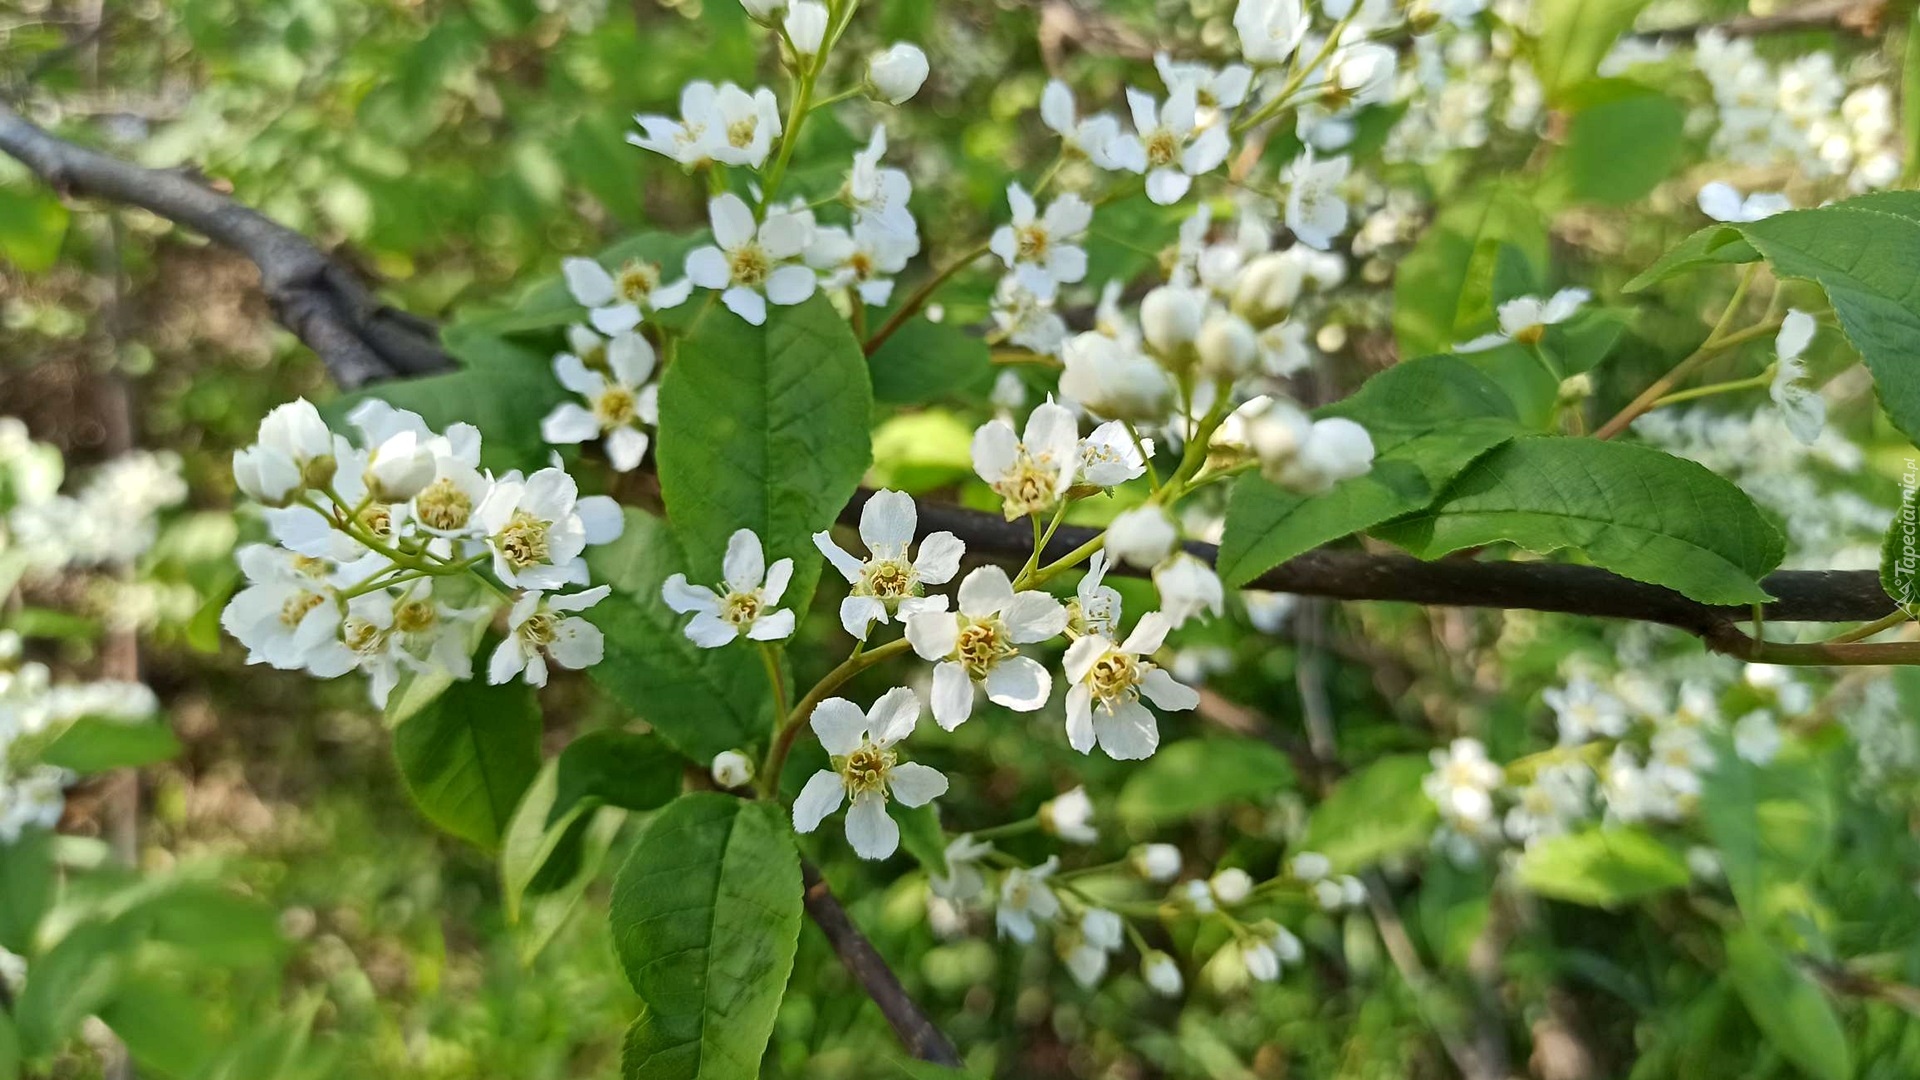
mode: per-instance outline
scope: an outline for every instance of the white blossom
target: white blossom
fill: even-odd
[[[1072,686],[1066,698],[1067,730],[1070,745],[1085,754],[1097,743],[1111,758],[1134,761],[1151,756],[1160,741],[1156,716],[1139,699],[1143,694],[1159,708],[1175,711],[1192,709],[1199,703],[1199,693],[1175,681],[1172,676],[1146,658],[1161,646],[1173,623],[1164,613],[1154,612],[1143,616],[1124,642],[1118,644],[1102,635],[1089,635],[1076,640],[1067,652],[1062,665]]]
[[[1178,877],[1184,864],[1180,849],[1168,843],[1148,843],[1136,846],[1129,855],[1129,863],[1134,872],[1144,880],[1157,883],[1167,883]]]
[[[727,192],[710,200],[709,209],[715,245],[696,249],[687,256],[686,275],[698,287],[721,290],[725,306],[752,325],[763,325],[767,316],[766,304],[793,305],[803,302],[814,293],[818,281],[812,269],[792,261],[802,255],[813,241],[814,226],[810,215],[772,209],[757,227],[752,212],[740,197]]]
[[[865,640],[873,622],[888,623],[896,615],[903,620],[922,610],[938,610],[923,597],[925,585],[944,585],[956,574],[965,544],[948,531],[933,532],[922,541],[918,558],[908,557],[917,522],[917,507],[912,497],[900,491],[883,490],[875,493],[863,507],[858,531],[870,554],[863,560],[837,546],[828,530],[813,534],[814,544],[853,588],[840,605],[841,623],[854,638]]]
[[[1182,995],[1184,988],[1184,981],[1178,964],[1173,957],[1164,952],[1153,950],[1143,956],[1141,966],[1142,978],[1155,993],[1163,997],[1173,998]]]
[[[1103,548],[1118,563],[1150,568],[1168,558],[1179,541],[1179,530],[1165,510],[1154,503],[1123,511],[1113,519],[1104,535]]]
[[[1544,300],[1535,296],[1518,297],[1500,304],[1497,311],[1499,331],[1456,345],[1456,352],[1476,352],[1495,348],[1510,342],[1528,346],[1536,345],[1542,340],[1549,326],[1561,324],[1571,319],[1590,298],[1590,293],[1584,288],[1566,288]]]
[[[958,588],[958,612],[947,612],[945,596],[931,597],[921,610],[905,618],[907,639],[921,659],[935,662],[931,709],[940,726],[950,731],[971,716],[976,683],[992,702],[1017,711],[1028,712],[1042,708],[1050,696],[1053,679],[1044,665],[1019,653],[1018,645],[1038,643],[1059,635],[1066,628],[1067,612],[1057,599],[1039,590],[1014,590],[1004,570],[991,564],[970,572]]]
[[[1803,444],[1810,445],[1816,442],[1825,424],[1826,402],[1809,377],[1803,355],[1816,330],[1816,323],[1812,316],[1798,310],[1790,310],[1783,319],[1776,340],[1776,367],[1769,393],[1792,434]]]
[[[571,352],[557,355],[553,364],[556,377],[566,389],[585,398],[586,406],[569,401],[556,406],[541,422],[542,439],[551,444],[575,444],[602,437],[609,462],[616,471],[627,472],[640,466],[651,440],[645,429],[658,424],[658,388],[648,382],[655,365],[655,351],[643,336],[630,331],[615,334],[605,347],[606,372],[589,368],[584,360]]]
[[[1255,67],[1280,65],[1289,60],[1299,48],[1311,25],[1309,16],[1301,0],[1239,0],[1232,23],[1240,40],[1242,57]]]
[[[756,769],[753,760],[742,751],[729,750],[716,755],[711,763],[710,774],[716,785],[727,790],[742,788],[753,781]]]
[[[1092,221],[1092,206],[1075,193],[1066,193],[1053,200],[1042,215],[1034,200],[1018,182],[1009,185],[1008,198],[1012,213],[1012,223],[998,227],[990,238],[990,250],[1012,271],[1019,275],[1024,286],[1035,294],[1051,296],[1059,285],[1078,283],[1087,273],[1087,254],[1079,243]]]
[[[1056,79],[1049,81],[1041,96],[1040,113],[1043,123],[1062,138],[1064,155],[1084,158],[1098,168],[1109,171],[1141,171],[1144,167],[1144,149],[1136,137],[1123,132],[1118,120],[1109,114],[1102,113],[1082,118],[1077,115],[1071,91],[1064,82]]]
[[[1065,965],[1077,983],[1084,988],[1092,988],[1105,976],[1111,955],[1119,952],[1124,944],[1124,924],[1117,914],[1104,909],[1090,908],[1084,912],[1078,925],[1063,935],[1058,943]]]
[[[474,512],[492,556],[492,571],[507,586],[549,591],[570,584],[586,584],[587,576],[582,554],[587,546],[607,543],[618,538],[624,526],[619,507],[605,496],[578,497],[576,482],[559,467],[539,470],[523,481],[512,475],[495,484]]]
[[[1102,418],[1140,422],[1162,422],[1174,404],[1175,387],[1165,368],[1141,351],[1138,344],[1097,332],[1085,332],[1068,339],[1060,351],[1064,369],[1058,386],[1063,396]]]
[[[1471,832],[1476,831],[1491,822],[1494,809],[1492,793],[1502,782],[1504,774],[1500,766],[1487,758],[1483,744],[1473,738],[1456,738],[1446,750],[1436,749],[1429,753],[1434,770],[1423,779],[1423,789],[1439,809],[1442,817],[1449,825]]]
[[[976,474],[1001,496],[1006,521],[1054,509],[1068,492],[1080,467],[1080,448],[1077,423],[1071,411],[1050,401],[1034,408],[1021,435],[1016,436],[1011,423],[997,418],[975,430],[970,453]]]
[[[824,42],[830,19],[829,9],[819,0],[791,0],[782,24],[782,28],[798,56],[804,59],[810,59],[819,53]]]
[[[489,683],[500,684],[521,674],[528,685],[545,686],[548,676],[548,660],[562,668],[578,670],[599,663],[604,654],[604,637],[600,629],[584,619],[567,614],[589,608],[610,594],[610,586],[603,585],[571,594],[547,594],[527,592],[511,607],[506,638],[497,646],[489,664]]]
[[[663,600],[675,613],[695,615],[685,630],[687,638],[703,648],[717,648],[743,636],[753,641],[778,641],[792,635],[795,621],[793,611],[777,607],[792,577],[793,559],[784,557],[767,567],[760,538],[749,529],[740,529],[731,535],[723,564],[724,592],[712,588],[690,585],[684,574],[674,574],[663,584]]]
[[[1080,444],[1080,467],[1077,482],[1103,488],[1115,487],[1143,476],[1147,468],[1147,457],[1153,450],[1153,440],[1137,440],[1123,421],[1109,421],[1098,426]]]
[[[1060,913],[1060,904],[1057,896],[1045,882],[1059,869],[1058,856],[1050,856],[1043,864],[1032,868],[1016,868],[1008,871],[1002,882],[995,917],[998,934],[1022,944],[1030,944],[1035,938],[1037,929],[1036,922],[1049,922]]]
[[[627,260],[616,273],[610,272],[593,259],[574,257],[562,260],[562,269],[569,292],[576,301],[589,309],[589,322],[602,334],[613,336],[632,330],[642,322],[647,314],[678,307],[690,297],[693,285],[685,276],[671,283],[665,282],[660,264],[638,259]],[[576,340],[576,352],[587,358]]]
[[[920,807],[948,791],[948,780],[939,771],[919,763],[899,761],[895,747],[913,731],[921,712],[921,702],[910,688],[896,688],[883,695],[863,714],[853,702],[837,697],[821,701],[808,721],[832,761],[832,768],[814,773],[793,803],[793,819],[796,832],[811,833],[823,819],[850,801],[846,824],[847,840],[859,857],[872,860],[885,859],[898,850],[899,828],[886,811],[889,798],[907,807]]]
[[[1167,205],[1180,201],[1190,189],[1193,178],[1218,168],[1224,161],[1231,145],[1225,126],[1217,124],[1202,129],[1199,124],[1195,85],[1185,83],[1174,88],[1164,104],[1158,104],[1151,95],[1128,87],[1128,102],[1143,151],[1148,199],[1156,204]]]
[[[1171,619],[1175,629],[1204,612],[1217,616],[1225,612],[1224,586],[1211,565],[1188,552],[1180,551],[1153,567],[1152,579],[1160,598],[1162,611]]]
[[[925,52],[910,43],[898,42],[871,57],[867,71],[867,81],[879,98],[893,105],[902,104],[917,94],[927,78],[930,69]]]
[[[979,867],[980,862],[995,849],[990,842],[978,840],[970,834],[962,834],[949,841],[944,851],[945,873],[929,875],[929,887],[936,896],[954,903],[970,902],[980,896],[985,887],[985,879]]]
[[[1309,148],[1284,171],[1287,190],[1285,217],[1288,228],[1305,244],[1324,251],[1331,247],[1334,239],[1347,228],[1349,208],[1339,190],[1350,172],[1351,160],[1345,155],[1317,161]]]
[[[1039,815],[1043,830],[1068,842],[1083,845],[1095,843],[1100,835],[1093,822],[1094,806],[1084,786],[1079,786],[1042,804]]]
[[[1697,196],[1697,203],[1701,211],[1715,221],[1741,223],[1757,221],[1792,208],[1791,202],[1785,194],[1757,192],[1744,196],[1733,186],[1722,181],[1713,181],[1703,186]]]

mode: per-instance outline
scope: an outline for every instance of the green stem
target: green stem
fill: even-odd
[[[1705,385],[1671,393],[1654,402],[1654,408],[1660,408],[1675,404],[1722,394],[1769,387],[1773,381],[1774,368],[1770,366],[1764,373],[1748,378]]]
[[[1595,439],[1608,439],[1625,430],[1635,419],[1651,410],[1681,382],[1713,356],[1724,350],[1778,328],[1778,322],[1769,320],[1747,330],[1732,334],[1725,333],[1740,309],[1756,277],[1761,264],[1753,263],[1744,272],[1729,301],[1710,333],[1696,350],[1683,359],[1618,413],[1594,432]]]
[[[786,686],[780,663],[780,647],[774,644],[764,643],[759,647],[773,696],[776,716],[785,716],[788,707]]]
[[[794,54],[794,90],[781,136],[780,148],[774,164],[766,177],[761,202],[761,212],[773,204],[805,120],[810,111],[814,83],[827,47],[823,44],[820,53],[810,57],[801,57],[796,50]],[[779,36],[791,47],[791,41],[782,29]]]
[[[979,841],[988,841],[997,840],[1032,832],[1040,827],[1040,818],[1037,815],[985,829],[971,831],[968,835]]]
[[[1904,624],[1911,620],[1911,616],[1905,611],[1896,611],[1880,619],[1827,639],[1825,644],[1843,644],[1861,641],[1885,631]]]
[[[864,352],[871,356],[907,321],[920,311],[936,292],[960,271],[990,251],[989,243],[983,241],[938,272],[911,295],[864,345]]]
[[[1303,65],[1299,65],[1266,106],[1255,111],[1252,115],[1232,124],[1229,129],[1230,134],[1238,135],[1278,115],[1288,103],[1288,98],[1299,89],[1306,79],[1338,46],[1340,37],[1354,16],[1352,12],[1336,24],[1325,40],[1317,54]]]

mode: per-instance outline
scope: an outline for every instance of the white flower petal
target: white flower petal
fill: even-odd
[[[984,684],[989,699],[1014,711],[1029,712],[1042,708],[1050,696],[1051,678],[1047,668],[1034,659],[1024,656],[1013,656],[1000,661],[988,674]]]
[[[822,820],[840,808],[845,798],[845,785],[837,773],[822,769],[811,776],[793,803],[793,819],[795,831],[803,834],[813,832]]]
[[[948,779],[937,770],[919,763],[905,762],[894,766],[888,773],[888,784],[894,798],[906,807],[919,807],[946,793],[949,787]]]
[[[954,661],[943,661],[935,665],[933,674],[932,697],[932,710],[936,721],[943,730],[953,730],[970,717],[975,693],[974,686],[962,665]]]
[[[886,800],[876,793],[868,793],[856,799],[847,816],[846,825],[847,838],[855,853],[863,859],[878,860],[887,858],[894,854],[899,844],[899,831],[897,825],[886,812]]]

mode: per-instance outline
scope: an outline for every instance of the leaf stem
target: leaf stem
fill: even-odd
[[[1727,330],[1743,304],[1762,264],[1754,263],[1747,267],[1721,315],[1707,337],[1700,345],[1595,432],[1594,437],[1602,440],[1611,438],[1623,431],[1637,418],[1656,407],[1676,386],[1712,357],[1720,352],[1777,328],[1778,324],[1771,320],[1737,333],[1728,334]]]
[[[1911,621],[1911,617],[1905,610],[1899,610],[1879,619],[1825,640],[1822,644],[1844,644],[1862,641],[1880,633]]]

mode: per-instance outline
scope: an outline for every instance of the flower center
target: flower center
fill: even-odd
[[[1512,340],[1521,345],[1530,346],[1536,345],[1544,338],[1547,328],[1544,324],[1532,324],[1516,332],[1513,336]]]
[[[757,287],[765,281],[771,269],[771,261],[763,248],[758,243],[748,243],[730,253],[729,260],[734,284],[749,287]]]
[[[405,634],[420,634],[430,631],[438,624],[439,618],[437,610],[431,602],[425,599],[411,599],[396,606],[394,610],[394,628]]]
[[[531,616],[519,627],[518,634],[527,642],[537,647],[544,647],[549,645],[555,640],[557,619],[550,612],[540,611]]]
[[[1017,650],[1010,640],[1005,622],[996,615],[990,615],[977,620],[962,616],[955,652],[956,657],[973,680],[982,680],[1002,660],[1014,655]]]
[[[384,647],[387,636],[386,632],[369,620],[358,618],[348,618],[342,625],[342,638],[345,645],[352,651],[360,655],[369,655],[379,653]]]
[[[994,487],[1006,502],[1005,511],[1008,520],[1050,508],[1055,500],[1053,471],[1045,468],[1023,449],[1014,466]]]
[[[522,569],[547,560],[549,553],[548,531],[549,523],[541,520],[524,510],[517,510],[495,538],[498,548],[513,568]]]
[[[919,588],[917,577],[911,565],[903,560],[893,559],[879,559],[868,564],[856,592],[887,601],[890,607],[900,599],[918,594]]]
[[[616,280],[616,291],[622,299],[637,304],[645,302],[661,280],[658,266],[634,260],[624,264]]]
[[[282,624],[289,628],[297,627],[301,622],[307,613],[324,602],[324,597],[317,593],[301,592],[293,595],[283,602],[280,618]]]
[[[885,782],[887,773],[898,759],[894,752],[868,742],[863,744],[845,758],[840,770],[847,791],[854,796],[871,793],[886,796]]]
[[[724,621],[744,629],[754,622],[762,608],[758,590],[748,592],[731,592],[724,598],[719,615]]]
[[[292,562],[293,569],[299,574],[306,577],[317,579],[324,579],[328,572],[327,561],[321,558],[303,555],[295,555]]]
[[[1050,246],[1050,238],[1047,230],[1043,224],[1035,223],[1020,227],[1016,231],[1017,255],[1018,260],[1037,261],[1045,260]]]
[[[594,402],[594,413],[602,428],[609,430],[627,425],[635,418],[637,407],[637,394],[625,386],[615,384],[608,387]]]
[[[1174,164],[1179,151],[1179,138],[1172,133],[1163,129],[1155,132],[1146,140],[1146,153],[1149,165],[1153,167],[1166,167]]]
[[[1117,705],[1137,699],[1139,695],[1138,685],[1143,675],[1139,661],[1131,654],[1118,650],[1108,650],[1094,665],[1087,679],[1095,697],[1110,713]]]
[[[849,266],[857,279],[866,280],[872,276],[875,268],[872,256],[864,251],[856,251],[849,260]]]
[[[727,137],[731,146],[738,149],[747,148],[754,140],[758,124],[757,117],[747,117],[731,122],[727,128]]]
[[[444,532],[464,528],[469,522],[473,508],[472,498],[449,478],[443,477],[436,480],[421,492],[415,499],[415,511],[421,523],[432,529]]]
[[[386,538],[392,535],[391,507],[383,504],[374,504],[359,512],[357,519],[375,538]]]

